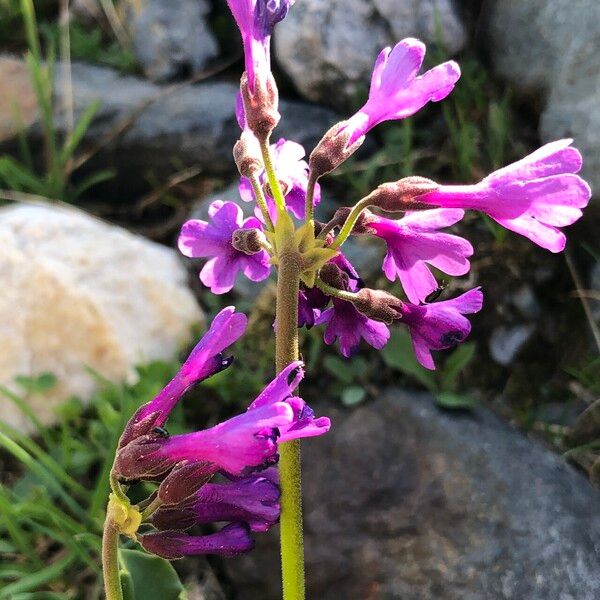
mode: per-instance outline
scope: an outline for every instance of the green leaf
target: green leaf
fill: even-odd
[[[127,593],[126,600],[185,600],[187,595],[174,568],[168,561],[137,550],[121,549],[119,553],[121,566],[121,577]]]
[[[15,381],[26,391],[30,393],[42,393],[51,389],[56,385],[57,380],[54,374],[48,372],[32,377],[26,376],[16,376]]]
[[[386,345],[382,350],[382,356],[384,361],[387,366],[393,369],[398,370],[414,378],[426,388],[431,391],[437,391],[437,385],[434,373],[421,366],[415,358],[410,335],[406,329],[394,329],[391,334],[390,339]]]
[[[362,387],[356,386],[351,386],[344,389],[342,393],[341,399],[342,403],[346,406],[352,406],[356,405],[360,403],[365,399],[366,395],[366,391]]]
[[[324,359],[323,364],[326,370],[339,381],[346,384],[349,384],[353,382],[355,378],[355,373],[351,365],[350,361],[345,361],[336,356],[328,355]]]
[[[450,392],[455,391],[457,379],[459,375],[472,359],[475,352],[476,346],[474,342],[469,342],[460,345],[449,355],[444,364],[441,374],[440,389],[446,392]]]
[[[446,409],[455,410],[471,410],[476,403],[475,399],[466,395],[449,392],[441,392],[436,395],[436,401],[439,406]]]

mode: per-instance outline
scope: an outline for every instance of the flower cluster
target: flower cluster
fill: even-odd
[[[120,482],[153,481],[159,484],[157,490],[147,501],[152,510],[146,514],[145,522],[154,529],[137,535],[137,539],[146,550],[168,559],[180,558],[185,555],[212,553],[230,555],[246,551],[254,547],[250,532],[267,531],[279,519],[279,493],[277,468],[279,442],[321,435],[330,428],[328,417],[315,418],[312,410],[294,391],[303,377],[303,364],[298,361],[287,366],[250,405],[246,412],[208,429],[179,435],[169,435],[164,427],[170,413],[186,391],[199,382],[230,366],[232,359],[223,355],[223,351],[242,335],[246,327],[246,316],[229,307],[220,312],[174,378],[153,400],[139,408],[130,420],[121,437],[112,473]],[[209,535],[190,535],[189,530],[195,526],[219,522],[228,523],[222,530]],[[215,476],[221,477],[223,481],[210,481]]]
[[[556,253],[564,248],[566,239],[560,228],[576,221],[591,196],[588,184],[576,174],[582,166],[581,156],[568,139],[549,143],[522,160],[497,171],[474,185],[442,185],[418,176],[383,184],[352,207],[340,209],[326,225],[313,222],[312,214],[320,199],[319,178],[335,169],[362,144],[368,131],[383,121],[407,118],[428,103],[440,101],[450,93],[461,75],[458,65],[450,60],[419,75],[426,49],[420,41],[408,38],[381,52],[375,63],[368,100],[352,117],[333,126],[314,149],[307,164],[302,145],[281,139],[268,150],[285,204],[278,207],[258,149],[262,129],[255,134],[244,118],[256,110],[244,99],[238,110],[244,130],[235,158],[242,176],[238,190],[244,202],[256,201],[255,216],[244,220],[241,209],[232,202],[216,202],[211,207],[211,221],[190,221],[183,226],[179,246],[186,256],[209,258],[199,277],[215,294],[231,290],[239,271],[255,282],[268,277],[271,264],[277,263],[277,221],[286,213],[313,226],[316,237],[307,246],[321,250],[321,261],[307,270],[298,297],[298,326],[324,325],[324,341],[330,345],[337,340],[342,354],[349,357],[363,340],[379,350],[389,341],[389,325],[405,325],[411,334],[415,354],[422,366],[435,369],[431,351],[452,348],[470,333],[470,322],[463,316],[480,311],[484,297],[478,288],[452,299],[433,302],[440,288],[431,268],[453,277],[468,274],[474,249],[468,241],[445,230],[462,220],[466,210],[482,211],[501,225]],[[390,281],[399,280],[407,300],[402,300],[367,288],[340,248],[349,235],[373,236],[384,241],[387,249],[381,268]],[[259,244],[251,251],[234,242],[240,229],[253,229]],[[306,240],[306,224],[299,237]]]

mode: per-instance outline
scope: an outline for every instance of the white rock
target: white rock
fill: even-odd
[[[0,296],[0,384],[15,390],[14,378],[18,375],[32,376],[49,371],[57,377],[59,383],[46,394],[31,396],[27,401],[43,423],[52,423],[56,406],[72,395],[86,399],[95,390],[95,379],[89,374],[88,367],[112,380],[135,380],[135,364],[151,360],[171,358],[188,338],[191,325],[202,320],[203,315],[186,283],[186,272],[174,251],[105,223],[77,210],[47,205],[14,205],[0,209],[0,282],[3,290]],[[0,408],[3,420],[23,431],[30,429],[25,418],[9,400],[0,396]]]

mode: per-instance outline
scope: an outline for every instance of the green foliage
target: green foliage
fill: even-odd
[[[351,406],[359,404],[366,399],[367,394],[365,386],[369,380],[369,374],[371,370],[371,366],[367,360],[361,356],[354,356],[351,361],[340,357],[336,355],[329,354],[324,357],[322,365],[327,373],[334,379],[333,392],[344,405]]]
[[[0,492],[0,599],[50,597],[64,600],[79,597],[94,599],[102,596],[100,564],[101,527],[109,490],[108,477],[120,433],[129,417],[136,408],[153,397],[172,376],[177,367],[175,363],[155,362],[138,369],[139,381],[133,385],[114,384],[98,378],[102,385],[86,408],[74,397],[60,408],[60,424],[54,428],[46,428],[37,419],[26,401],[26,396],[50,390],[56,381],[51,374],[43,374],[34,378],[18,378],[23,393],[15,394],[4,388],[0,388],[1,393],[19,407],[38,435],[32,439],[0,421],[0,446],[6,458]],[[174,430],[182,426],[176,420],[171,423]]]
[[[99,28],[87,29],[74,20],[69,26],[70,53],[72,60],[79,60],[102,65],[116,69],[124,73],[133,73],[137,71],[137,64],[134,54],[129,48],[125,48],[114,39],[107,39]],[[55,23],[44,23],[40,28],[42,32],[51,43],[57,48],[61,34],[59,26]]]
[[[468,409],[473,407],[475,401],[472,397],[457,392],[459,376],[471,361],[474,356],[476,348],[475,344],[471,342],[463,343],[451,352],[436,371],[430,371],[419,364],[414,355],[410,335],[405,328],[395,328],[392,332],[389,342],[382,350],[382,356],[385,363],[390,368],[401,372],[418,382],[435,396],[438,405],[448,409]]]
[[[99,107],[99,103],[93,103],[84,110],[78,121],[66,136],[61,136],[57,130],[53,100],[53,84],[55,76],[55,56],[54,45],[50,39],[46,56],[42,56],[40,39],[32,0],[21,0],[21,7],[29,50],[25,58],[33,86],[40,114],[40,122],[43,133],[45,163],[44,172],[40,174],[33,165],[31,148],[23,135],[20,140],[21,156],[20,161],[9,155],[0,156],[0,186],[9,188],[13,191],[33,194],[51,199],[74,202],[92,186],[113,177],[114,173],[110,170],[96,172],[74,186],[71,182],[75,153],[91,123]]]
[[[123,590],[124,600],[186,600],[186,593],[173,566],[168,562],[158,557],[149,555],[144,552],[130,549],[120,549],[119,554],[121,568],[120,573]]]

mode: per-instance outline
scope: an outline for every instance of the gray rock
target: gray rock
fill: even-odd
[[[528,95],[545,104],[540,125],[540,134],[544,142],[573,136],[584,157],[584,175],[594,188],[600,186],[600,143],[597,133],[600,128],[600,65],[597,59],[597,50],[600,45],[600,2],[592,0],[497,0],[491,4],[484,38],[496,72],[522,94]]]
[[[326,437],[303,442],[303,457],[308,597],[323,600],[353,599],[452,600],[537,600],[560,599],[594,600],[600,596],[600,494],[560,457],[534,443],[481,407],[468,414],[441,412],[427,394],[390,390],[378,401],[349,412],[332,410],[333,428]],[[225,562],[235,584],[239,600],[280,598],[276,531],[260,537],[254,553]]]
[[[235,116],[235,100],[238,89],[237,85],[225,81],[205,82],[195,85],[164,87],[135,77],[121,75],[113,70],[75,62],[72,66],[72,86],[76,113],[78,114],[93,101],[100,101],[100,108],[85,137],[85,144],[99,147],[99,151],[87,165],[89,171],[114,166],[118,167],[117,185],[122,193],[129,193],[137,187],[147,186],[146,177],[149,171],[160,181],[179,169],[198,165],[206,175],[223,175],[235,173],[235,167],[232,157],[232,147],[239,135],[239,129]],[[274,135],[296,140],[310,149],[336,120],[335,114],[325,108],[282,99],[280,106],[283,118]],[[62,106],[63,87],[61,83],[62,69],[58,66],[56,88],[57,106]],[[107,144],[104,139],[120,129],[125,129]],[[58,116],[59,130],[63,126]]]
[[[546,141],[568,137],[573,137],[584,158],[583,174],[590,183],[593,189],[600,189],[600,139],[598,135],[600,128],[600,61],[598,61],[598,48],[600,48],[600,3],[596,3],[596,29],[584,36],[574,35],[573,40],[565,51],[560,68],[554,79],[546,107],[541,117],[540,132],[542,139]],[[594,20],[592,14],[587,18]]]
[[[574,47],[590,42],[600,30],[600,4],[595,0],[495,0],[488,3],[487,20],[483,38],[497,73],[507,80],[519,91],[529,94],[549,93],[565,55]]]
[[[466,39],[465,30],[450,0],[332,0],[328,2],[317,0],[303,0],[302,5],[294,7],[283,22],[278,25],[275,34],[276,57],[298,89],[307,99],[339,107],[349,103],[359,91],[368,89],[373,64],[381,49],[406,37],[418,37],[429,43],[437,40],[436,25],[439,21],[441,35],[449,53],[454,53],[464,46]]]
[[[183,76],[188,76],[202,70],[210,60],[218,55],[218,45],[206,22],[206,16],[210,10],[210,4],[205,0],[172,0],[167,3],[162,0],[146,0],[138,14],[131,10],[133,23],[132,27],[134,52],[147,77],[154,81],[166,81]]]
[[[518,325],[513,327],[499,327],[493,331],[489,341],[489,350],[492,357],[496,362],[504,366],[509,365],[521,349],[529,339],[535,327],[531,325]]]

